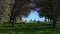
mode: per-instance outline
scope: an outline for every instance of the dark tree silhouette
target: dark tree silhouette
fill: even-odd
[[[13,7],[11,11],[10,22],[12,25],[13,28],[14,26],[14,24],[15,18],[19,16],[21,20],[22,15],[23,16],[26,16],[24,17],[28,16],[28,15],[30,12],[30,7],[28,6],[30,2],[30,0],[15,0],[15,4],[14,2],[12,6],[13,6]]]
[[[59,0],[36,0],[35,3],[37,8],[39,8],[39,12],[38,10],[39,16],[40,16],[44,17],[53,21],[52,25],[53,23],[53,28],[57,27],[56,26],[56,22],[58,18],[59,15],[60,17],[59,13],[60,9],[59,11],[60,8],[56,8],[59,7],[60,7],[59,2]]]

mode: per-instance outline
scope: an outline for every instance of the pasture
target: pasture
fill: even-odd
[[[56,24],[56,28],[54,30],[52,27],[52,23],[14,23],[15,26],[13,27],[12,28],[10,23],[5,23],[1,25],[0,28],[0,34],[10,34],[14,33],[15,34],[60,34],[60,23],[58,23]]]

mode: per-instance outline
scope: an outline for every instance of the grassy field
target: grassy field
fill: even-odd
[[[8,23],[4,24],[1,26],[0,27],[0,34],[11,34],[13,32],[15,34],[60,34],[60,24],[56,24],[56,29],[54,29],[52,28],[52,24],[50,23],[23,23],[25,24],[17,23],[15,24],[15,28],[14,26],[12,29],[11,24],[6,24]]]

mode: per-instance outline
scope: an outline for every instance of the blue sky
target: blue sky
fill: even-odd
[[[25,18],[23,19],[28,21],[32,19],[32,20],[36,19],[37,20],[44,21],[44,18],[40,18],[38,15],[37,11],[31,11],[31,12],[27,18]]]

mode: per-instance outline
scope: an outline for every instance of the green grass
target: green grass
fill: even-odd
[[[60,24],[56,24],[57,28],[55,29],[51,28],[52,24],[50,23],[30,23],[18,24],[20,23],[15,24],[15,28],[14,26],[12,29],[11,24],[6,24],[8,23],[4,24],[1,26],[0,27],[0,34],[6,34],[8,32],[12,31],[16,34],[60,34]],[[3,27],[2,28],[2,26],[3,26]]]

